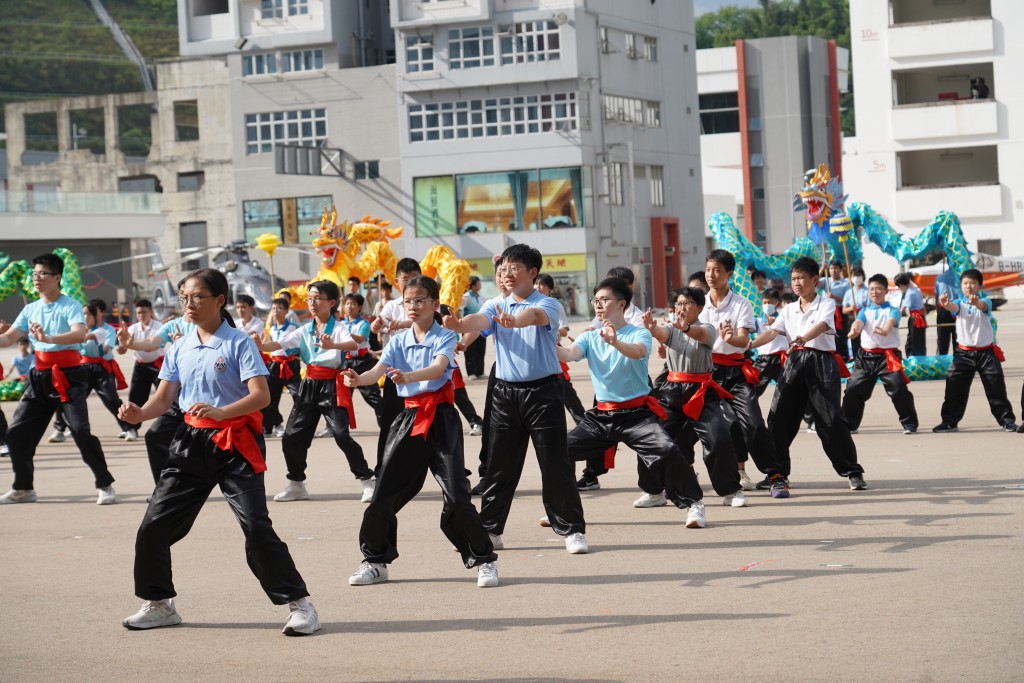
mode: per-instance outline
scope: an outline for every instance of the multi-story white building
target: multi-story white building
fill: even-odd
[[[737,41],[733,47],[698,50],[697,57],[698,89],[700,101],[702,174],[705,211],[709,215],[717,211],[727,212],[754,243],[770,252],[781,252],[806,233],[805,215],[793,211],[793,197],[801,188],[805,171],[826,162],[834,173],[841,171],[842,151],[839,94],[848,90],[849,51],[821,38],[795,36]]]
[[[906,236],[913,236],[941,210],[954,211],[960,218],[971,249],[988,254],[1012,256],[1024,255],[1021,218],[1024,207],[1024,126],[1020,115],[1024,110],[1024,82],[1019,73],[1024,61],[1024,46],[1012,39],[1024,29],[1024,5],[1016,0],[967,0],[924,2],[916,0],[866,0],[850,3],[857,133],[844,147],[843,178],[851,199],[870,204]],[[867,270],[892,274],[898,267],[874,246],[865,247]],[[1006,294],[1021,295],[1015,287]]]
[[[446,243],[488,281],[493,272],[490,257],[514,242],[539,247],[569,313],[587,314],[591,289],[610,267],[629,264],[638,273],[637,298],[640,305],[665,305],[668,289],[683,285],[684,272],[702,263],[703,237],[692,4],[688,2],[623,2],[616,0],[393,0],[390,11],[398,48],[399,126],[403,195],[411,198],[403,220],[415,229],[406,241],[406,253],[421,254],[434,244]]]

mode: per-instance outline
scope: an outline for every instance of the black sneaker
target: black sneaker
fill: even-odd
[[[903,425],[903,434],[908,435],[912,435],[917,433],[918,429],[917,425]]]
[[[470,494],[473,496],[482,496],[482,495],[486,488],[484,484],[484,480],[482,478],[477,484],[470,489]]]
[[[770,489],[772,498],[788,498],[790,494],[788,483],[785,478],[780,475],[776,475],[771,481]]]
[[[1018,431],[1018,425],[1013,422],[1007,422],[1000,426],[1004,431],[1012,433]]]
[[[1019,433],[1024,433],[1024,423],[1023,423],[1017,427],[1016,432]]]
[[[865,490],[868,488],[862,475],[858,474],[849,475],[849,485],[852,490]]]
[[[772,484],[771,479],[767,477],[760,481],[755,484],[755,490],[770,490]]]
[[[932,431],[936,433],[943,433],[956,432],[958,431],[958,427],[954,425],[951,425],[943,421],[938,425],[932,428]]]
[[[576,483],[577,491],[599,490],[601,487],[599,481],[596,479],[589,479],[585,477],[581,477]]]

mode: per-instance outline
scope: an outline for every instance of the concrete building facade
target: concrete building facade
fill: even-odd
[[[421,255],[433,244],[444,243],[469,261],[486,282],[492,275],[490,257],[512,243],[530,243],[545,255],[544,269],[555,277],[559,295],[570,314],[587,315],[592,287],[612,265],[631,265],[636,273],[639,305],[665,305],[668,290],[682,285],[684,273],[702,261],[703,242],[692,7],[689,3],[625,3],[608,0],[468,0],[458,3],[397,0],[390,5],[398,50],[399,129],[403,192],[414,200],[405,207],[404,221],[415,229],[406,241],[406,252]]]
[[[805,171],[826,162],[834,173],[842,169],[839,94],[848,90],[849,52],[822,38],[792,36],[738,41],[734,47],[699,50],[697,54],[698,88],[700,103],[704,203],[708,215],[720,210],[730,214],[752,242],[769,252],[781,252],[806,233],[805,217],[792,209],[793,196],[800,190]]]
[[[971,250],[1012,257],[1024,255],[1024,235],[1020,228],[1024,207],[1024,125],[1014,113],[1024,109],[1024,85],[1018,73],[1024,61],[1024,47],[1011,38],[1024,28],[1024,5],[1013,0],[962,0],[958,2],[922,3],[911,0],[868,0],[851,4],[857,136],[847,141],[843,165],[845,183],[851,199],[871,204],[902,234],[913,236],[943,209],[959,215]],[[867,270],[892,273],[897,266],[872,245],[865,247]],[[1019,287],[1006,290],[1007,296],[1022,296]]]

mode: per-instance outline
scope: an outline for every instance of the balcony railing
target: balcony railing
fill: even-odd
[[[992,17],[983,17],[933,23],[920,23],[890,27],[889,32],[888,49],[890,58],[896,60],[929,56],[941,57],[953,54],[972,53],[988,53],[994,50],[994,23]]]
[[[892,112],[892,129],[894,140],[915,140],[935,138],[956,138],[966,136],[977,136],[994,135],[998,133],[998,114],[996,101],[991,100],[949,100],[937,102],[896,106]]]
[[[0,213],[60,214],[160,214],[160,193],[98,193],[21,191],[0,191]]]

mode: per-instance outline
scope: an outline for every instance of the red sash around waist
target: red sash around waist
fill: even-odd
[[[830,353],[834,358],[838,367],[840,378],[848,378],[852,376],[843,358],[836,352],[830,352],[805,346],[795,346],[791,349],[792,351],[799,350],[810,350],[825,353]]]
[[[719,365],[727,367],[741,367],[743,373],[748,383],[755,386],[759,383],[760,377],[760,373],[750,360],[740,353],[728,354],[724,354],[712,353],[712,360],[715,365]]]
[[[571,378],[568,364],[563,362],[559,361],[559,364],[561,369],[561,373],[563,377],[567,382],[571,381]]]
[[[278,377],[282,380],[288,381],[293,378],[295,373],[290,366],[290,361],[296,357],[288,355],[282,356],[272,356],[268,354],[260,354],[268,368],[276,362],[278,365]]]
[[[154,367],[158,370],[162,369],[162,367],[164,360],[164,356],[160,356],[155,360],[150,362],[136,361],[137,364],[145,366],[149,366]]]
[[[884,354],[886,357],[886,366],[887,372],[900,372],[908,385],[910,382],[909,378],[904,371],[901,358],[897,354],[895,349],[891,348],[870,348],[862,346],[862,351],[874,354]]]
[[[610,411],[635,408],[640,407],[646,407],[652,412],[661,420],[666,420],[668,416],[663,406],[658,402],[656,398],[649,394],[644,395],[622,402],[598,401],[595,407],[599,410],[606,411]]]
[[[82,365],[91,364],[99,364],[108,374],[112,374],[116,380],[116,388],[120,391],[129,387],[118,364],[112,360],[99,357],[95,357],[83,356],[81,362]]]
[[[404,399],[405,408],[417,410],[411,433],[414,436],[421,435],[426,439],[435,417],[437,406],[441,403],[454,404],[454,390],[451,382],[446,382],[440,389],[430,392],[426,392],[413,396]]]
[[[927,324],[924,315],[924,311],[920,309],[916,310],[912,310],[909,312],[911,323],[915,328],[926,328]]]
[[[61,369],[81,365],[81,353],[76,350],[62,350],[60,351],[35,351],[35,369],[41,371],[51,371],[51,381],[62,402],[68,402],[67,388],[71,385]]]
[[[227,452],[238,451],[250,464],[253,468],[254,472],[259,473],[266,471],[265,459],[256,441],[255,434],[262,432],[263,417],[261,412],[257,411],[238,417],[221,421],[200,417],[187,413],[183,416],[185,423],[193,427],[205,429],[219,429],[211,439],[219,448]]]
[[[361,348],[354,353],[351,351],[346,352],[346,359],[361,358],[369,355],[369,348]]]
[[[713,380],[711,373],[693,373],[669,372],[667,378],[669,382],[686,383],[697,383],[701,385],[699,389],[687,402],[682,409],[683,413],[691,419],[698,420],[703,409],[706,391],[709,387],[721,398],[727,400],[734,399],[733,395]]]
[[[465,389],[465,384],[464,379],[460,370],[457,366],[452,372],[452,379],[451,379],[454,389]]]
[[[763,355],[770,356],[775,356],[779,357],[781,367],[785,365],[788,355],[787,351],[783,350],[773,353],[765,354]]]
[[[350,428],[356,428],[355,414],[351,391],[344,383],[344,376],[339,369],[309,363],[306,367],[306,378],[314,380],[334,380],[336,388],[336,405],[345,408],[348,414]]]
[[[1005,355],[1001,348],[996,344],[980,347],[972,347],[964,346],[958,343],[957,347],[964,351],[980,351],[990,349],[992,350],[996,358],[1001,362],[1005,362]]]

